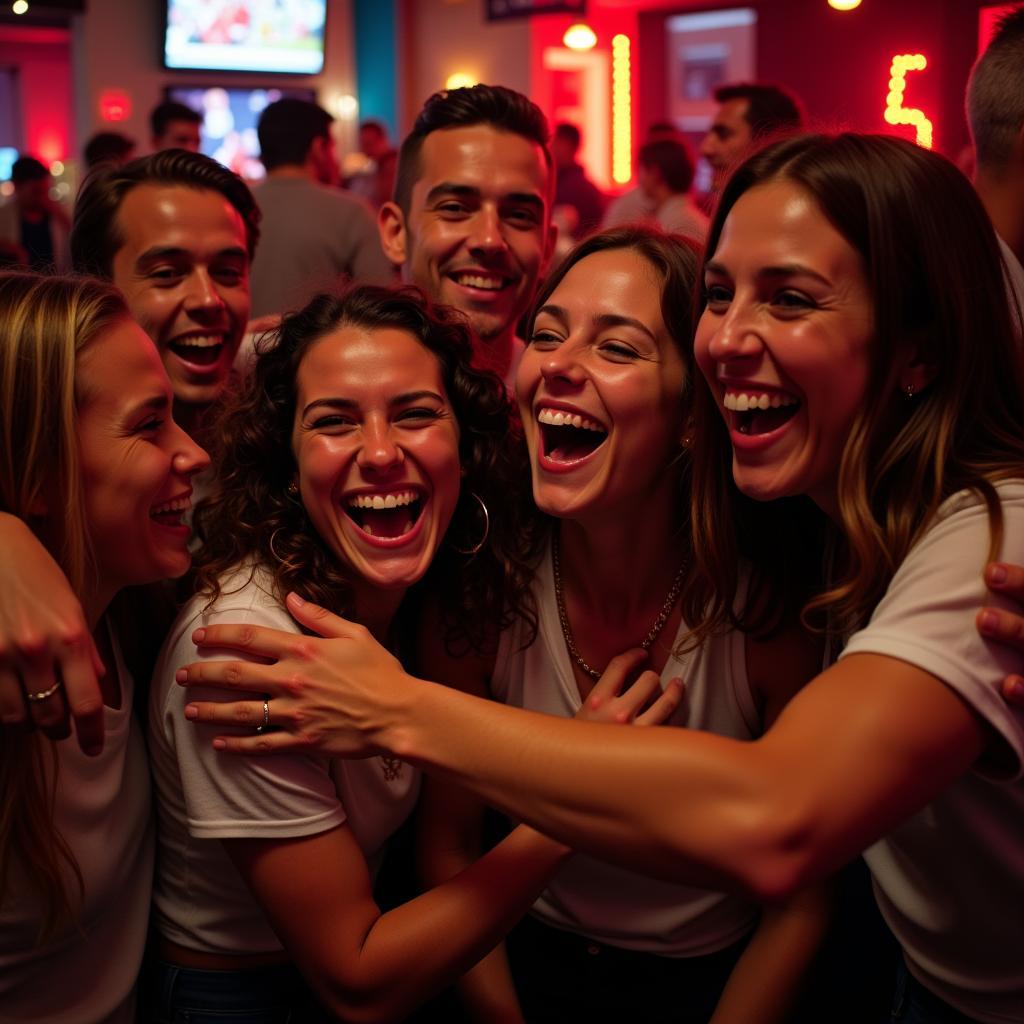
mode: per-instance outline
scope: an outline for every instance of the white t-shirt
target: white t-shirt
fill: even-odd
[[[25,1020],[50,1024],[133,1024],[135,985],[145,947],[152,880],[153,837],[150,819],[150,784],[142,732],[132,712],[134,688],[115,639],[111,633],[122,696],[120,709],[104,708],[105,743],[102,753],[93,758],[82,754],[75,736],[55,743],[59,767],[54,814],[57,827],[74,854],[84,882],[84,896],[78,912],[78,926],[71,925],[40,947],[35,946],[42,909],[16,862],[12,867],[0,912],[0,1020],[6,1024]],[[78,889],[69,871],[64,873],[73,902]]]
[[[669,956],[695,956],[715,952],[737,941],[754,928],[760,911],[749,901],[738,896],[655,879],[579,853],[563,866],[533,907],[533,914],[552,926],[581,934],[611,945]],[[582,704],[560,626],[549,547],[535,577],[533,592],[537,602],[538,632],[535,641],[525,649],[526,626],[519,620],[501,635],[491,690],[494,698],[504,703],[562,717],[573,717]],[[661,675],[663,685],[678,675],[686,679],[685,699],[666,724],[747,740],[760,734],[763,726],[747,679],[744,636],[733,630],[678,658],[670,655]],[[677,646],[686,634],[684,625],[672,643]]]
[[[157,867],[153,901],[160,933],[181,946],[210,953],[244,954],[280,951],[282,945],[219,840],[230,838],[290,838],[320,834],[347,821],[371,866],[385,841],[411,811],[418,793],[419,772],[394,758],[375,757],[361,760],[336,760],[296,755],[252,759],[213,750],[212,738],[233,731],[221,726],[198,726],[184,719],[184,705],[191,700],[228,701],[236,698],[228,691],[180,687],[173,678],[177,669],[193,661],[241,657],[237,652],[199,652],[190,640],[194,629],[220,622],[262,625],[295,634],[301,631],[273,594],[269,578],[260,571],[248,583],[249,569],[228,576],[216,605],[206,610],[208,598],[198,594],[182,609],[165,643],[155,671],[150,704],[149,738],[158,810]]]
[[[853,636],[842,654],[877,653],[900,659],[933,674],[953,689],[989,728],[993,738],[981,762],[917,814],[866,851],[882,913],[905,951],[909,969],[925,986],[963,1012],[987,1024],[1024,1022],[1024,715],[1001,699],[998,684],[1007,673],[1019,670],[1019,654],[983,639],[975,629],[975,614],[982,605],[1007,605],[986,590],[981,571],[988,559],[989,528],[985,505],[976,495],[965,492],[951,497],[900,567],[867,626]],[[1004,538],[1000,559],[1024,564],[1024,481],[1012,481],[997,486],[1004,517]]]

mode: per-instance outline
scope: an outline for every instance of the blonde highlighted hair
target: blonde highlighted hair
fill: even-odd
[[[0,273],[0,509],[30,524],[63,570],[76,594],[81,594],[93,567],[84,512],[75,411],[82,398],[76,387],[76,361],[83,350],[110,325],[129,316],[122,297],[111,285],[89,278],[50,277]],[[37,893],[43,906],[41,940],[74,916],[68,883],[69,874],[81,891],[81,877],[71,850],[54,825],[53,810],[57,776],[54,744],[37,734],[17,734],[0,725],[0,907],[6,898],[15,861],[28,885]]]

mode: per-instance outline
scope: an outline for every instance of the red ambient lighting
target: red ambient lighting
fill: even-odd
[[[926,69],[927,61],[923,53],[897,55],[893,56],[890,72],[889,87],[884,114],[885,121],[892,125],[911,125],[916,128],[916,143],[924,148],[931,149],[933,144],[933,125],[921,109],[903,106],[907,72]]]
[[[122,90],[106,90],[100,95],[99,106],[100,116],[104,121],[111,122],[123,121],[129,118],[131,113],[131,100],[128,94]]]

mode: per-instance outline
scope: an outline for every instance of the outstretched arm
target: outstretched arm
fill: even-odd
[[[985,734],[978,718],[944,682],[904,661],[880,655],[852,655],[818,677],[792,701],[765,737],[751,744],[688,730],[639,730],[562,720],[498,705],[408,676],[364,629],[290,597],[289,608],[305,625],[335,638],[325,640],[229,626],[213,627],[198,641],[277,659],[273,665],[201,662],[179,672],[179,681],[271,692],[272,720],[293,732],[215,741],[223,749],[269,753],[290,747],[360,756],[385,750],[459,784],[485,801],[574,847],[661,877],[718,888],[742,888],[762,900],[773,901],[834,870],[928,801],[966,771],[982,750]],[[230,708],[231,722],[262,720],[262,704],[243,702]],[[191,705],[186,712],[194,719],[224,722],[222,707]]]
[[[103,747],[103,700],[98,679],[104,671],[81,607],[60,568],[26,524],[15,516],[0,512],[0,561],[3,565],[3,585],[0,589],[0,721],[7,725],[29,723],[56,740],[70,735],[70,718],[74,721],[80,746],[86,754],[97,754]]]

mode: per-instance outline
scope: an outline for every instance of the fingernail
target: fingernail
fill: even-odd
[[[205,638],[206,632],[204,628],[200,628],[193,631],[192,638],[193,643],[198,644],[202,643]]]
[[[1008,575],[1006,567],[1000,564],[997,564],[990,567],[988,574],[988,582],[995,584],[1003,584],[1007,581]]]
[[[222,739],[218,738],[213,740],[213,748],[217,750],[222,750],[226,749],[226,742]]]
[[[175,681],[180,684],[182,684],[186,682],[188,678],[188,673],[186,669],[180,669],[176,671],[175,677]]]
[[[184,707],[184,712],[186,719],[193,720],[198,719],[198,708],[193,704],[189,704]]]
[[[296,592],[291,592],[289,596],[290,596],[295,604],[300,607],[304,606],[306,603],[304,599]]]
[[[95,744],[93,745],[87,745],[84,749],[85,754],[90,757],[94,757],[100,754],[103,748],[102,745]]]
[[[993,635],[997,632],[999,619],[996,613],[990,610],[983,610],[979,617],[979,628],[982,633]]]

